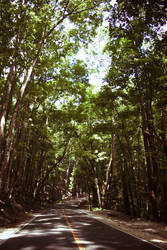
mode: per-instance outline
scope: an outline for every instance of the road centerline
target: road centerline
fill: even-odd
[[[80,250],[85,250],[85,249],[80,242],[79,238],[78,237],[71,224],[69,220],[67,215],[66,215],[64,207],[62,208],[62,212],[64,216],[66,223],[70,229],[74,239],[79,249]]]

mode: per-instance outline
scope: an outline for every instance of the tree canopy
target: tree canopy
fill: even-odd
[[[2,0],[0,4],[0,25],[1,29],[0,44],[0,181],[0,206],[8,206],[13,200],[27,207],[34,201],[40,203],[57,201],[68,195],[86,195],[91,206],[116,209],[133,216],[167,220],[166,214],[167,204],[167,136],[167,103],[166,99],[167,87],[167,60],[166,56],[167,48],[167,5],[164,0],[158,1],[147,0],[141,1],[128,0],[106,1],[98,0],[94,1],[62,0],[28,0],[20,1]],[[109,67],[98,91],[94,91],[90,81],[93,72],[96,71],[96,76],[104,71],[105,64]],[[106,40],[105,48],[101,51],[98,47],[98,38]],[[87,51],[88,55],[87,61],[78,57],[83,51]],[[98,85],[98,80],[94,76],[93,81],[94,86]],[[90,68],[89,57],[94,66]],[[99,32],[103,33],[100,37]]]

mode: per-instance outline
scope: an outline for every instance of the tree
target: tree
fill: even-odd
[[[3,1],[1,5],[2,11],[1,19],[2,27],[5,33],[10,33],[7,40],[2,39],[1,43],[4,48],[4,53],[2,53],[1,81],[2,85],[0,121],[0,142],[1,154],[0,158],[1,166],[1,179],[0,184],[1,188],[1,192],[9,196],[9,187],[12,182],[9,180],[13,171],[17,172],[19,171],[24,172],[24,166],[21,171],[21,163],[27,151],[18,149],[25,139],[25,132],[30,133],[31,129],[28,120],[33,118],[23,116],[25,111],[28,113],[41,108],[41,101],[43,101],[40,95],[41,89],[41,84],[50,86],[54,91],[54,84],[56,84],[57,91],[53,95],[60,97],[63,93],[74,90],[72,85],[73,73],[76,77],[76,85],[80,79],[83,85],[84,79],[79,78],[81,68],[77,62],[70,68],[71,72],[67,72],[62,67],[68,67],[69,63],[69,57],[78,50],[80,44],[86,37],[90,37],[94,33],[100,19],[95,10],[99,7],[100,1],[69,1],[43,1],[40,3],[37,1],[7,1]],[[27,136],[26,147],[31,147],[31,137]],[[84,33],[78,30],[84,22]],[[48,98],[45,87],[42,86],[46,100]],[[88,33],[86,29],[92,25],[92,29]],[[47,109],[49,105],[45,104],[42,109]],[[59,84],[63,78],[63,87]],[[72,28],[65,28],[73,24]],[[84,21],[87,17],[90,22]],[[44,123],[47,127],[47,118]],[[46,115],[44,110],[42,117]],[[53,98],[54,97],[50,97],[50,102]],[[39,155],[38,149],[36,149]],[[37,95],[35,93],[36,89]]]
[[[145,157],[147,172],[147,189],[149,201],[148,208],[150,214],[155,218],[164,217],[165,201],[164,192],[165,188],[162,183],[161,172],[163,165],[160,160],[160,151],[157,146],[160,142],[158,142],[158,137],[160,138],[156,124],[155,114],[158,112],[154,105],[157,100],[157,94],[160,90],[157,83],[159,78],[159,75],[157,71],[157,57],[155,53],[156,48],[155,44],[160,44],[162,32],[161,27],[165,24],[166,16],[166,5],[163,1],[158,3],[154,3],[151,1],[138,2],[130,1],[119,1],[112,11],[111,9],[110,24],[110,33],[111,41],[108,48],[111,53],[112,63],[110,71],[107,78],[109,85],[114,88],[118,88],[127,93],[132,105],[137,101],[137,109],[140,109],[141,121],[141,125],[139,122],[139,129],[141,126],[145,152]],[[165,90],[161,89],[162,96]],[[160,141],[163,145],[165,141]]]

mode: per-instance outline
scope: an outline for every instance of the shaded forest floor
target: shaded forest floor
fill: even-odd
[[[7,239],[11,237],[11,235],[15,234],[17,232],[28,223],[36,216],[42,213],[50,208],[50,206],[48,206],[44,208],[40,208],[24,209],[20,204],[16,203],[14,204],[13,204],[9,207],[5,209],[0,209],[0,245]]]
[[[29,212],[24,210],[24,208],[19,204],[16,203],[7,208],[0,209],[0,232],[6,228],[8,228],[16,226],[22,222],[27,221],[33,217],[33,216],[34,215]]]

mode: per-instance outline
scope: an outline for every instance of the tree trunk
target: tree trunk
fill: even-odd
[[[112,151],[111,151],[109,159],[109,162],[107,166],[105,178],[105,182],[103,186],[103,192],[102,190],[103,195],[103,199],[102,206],[105,207],[106,207],[108,202],[107,199],[107,195],[109,191],[110,187],[111,172],[112,162]]]
[[[43,178],[40,182],[37,189],[36,194],[37,198],[38,197],[40,192],[43,188],[46,181],[48,180],[49,176],[51,173],[59,164],[64,158],[66,153],[68,143],[70,142],[68,141],[65,146],[63,154],[62,153],[61,157],[58,158],[56,163],[51,167],[47,170]]]
[[[160,178],[160,171],[159,167],[158,156],[156,147],[155,136],[154,132],[155,130],[153,123],[152,106],[152,90],[150,74],[146,73],[146,81],[145,94],[143,94],[143,90],[140,85],[138,78],[137,71],[136,72],[136,78],[140,96],[139,99],[140,103],[140,107],[142,119],[142,129],[144,142],[145,154],[147,166],[148,187],[151,206],[151,213],[153,217],[157,219],[159,216],[159,204],[161,199],[163,199],[163,190]]]
[[[6,83],[3,97],[2,98],[1,110],[0,119],[0,162],[1,162],[3,150],[4,150],[4,135],[8,113],[11,102],[12,96],[13,94],[14,84],[13,82],[15,78],[15,58],[14,58],[11,66],[10,69]]]

